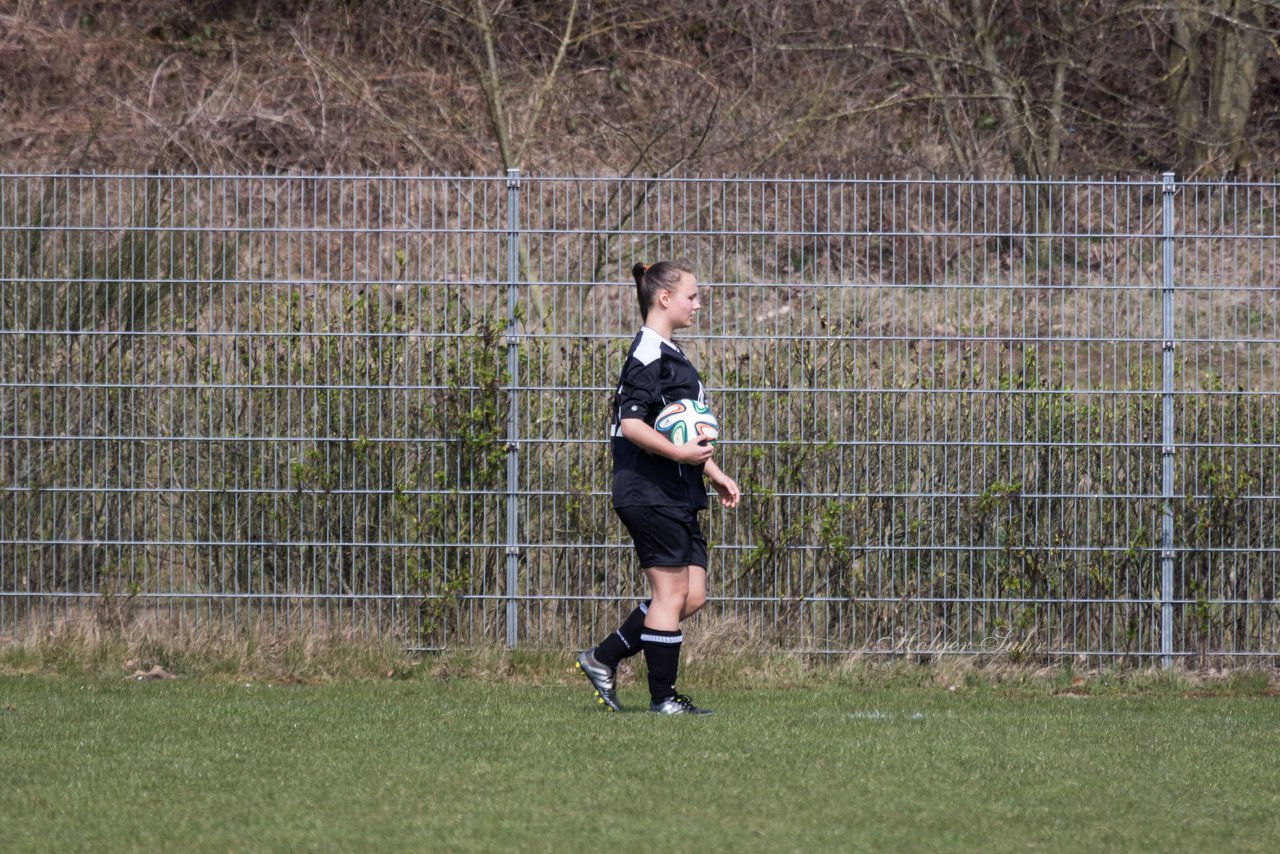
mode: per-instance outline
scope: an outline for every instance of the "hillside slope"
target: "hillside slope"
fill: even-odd
[[[956,174],[971,175],[1148,174],[1178,167],[1186,174],[1274,177],[1280,170],[1280,61],[1275,46],[1277,12],[1257,3],[1259,22],[1243,32],[1271,38],[1258,52],[1242,117],[1243,131],[1224,140],[1214,102],[1231,33],[1204,0],[1193,63],[1170,52],[1183,20],[1157,3],[1096,9],[1059,0],[930,0],[915,4],[886,0],[691,5],[663,0],[632,4],[610,0],[463,0],[369,3],[328,0],[231,0],[59,2],[10,1],[0,5],[0,167],[7,171],[112,171],[498,173],[508,166],[560,174]],[[1183,102],[1172,97],[1170,81],[1186,70]],[[1180,124],[1178,102],[1198,111]],[[981,7],[990,13],[984,20],[964,15]]]

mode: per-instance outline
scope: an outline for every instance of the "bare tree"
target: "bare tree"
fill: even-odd
[[[1246,159],[1245,134],[1261,64],[1277,29],[1277,3],[1264,0],[1172,0],[1163,14],[1167,22],[1168,104],[1177,139],[1176,168],[1185,174],[1206,173],[1217,175],[1239,172]]]
[[[554,89],[568,50],[584,36],[577,31],[579,0],[569,0],[557,20],[525,20],[519,17],[508,0],[444,0],[424,3],[426,10],[441,15],[441,34],[461,53],[482,93],[490,126],[503,170],[520,167]],[[534,43],[526,43],[527,55],[514,57],[515,63],[503,63],[504,48],[502,27],[512,21],[533,24],[533,32],[547,37]],[[519,65],[521,61],[528,63],[536,78],[530,85],[508,86],[510,64]],[[522,110],[513,109],[512,102],[518,99],[525,101]]]
[[[1092,14],[1095,3],[1068,0],[895,0],[896,10],[905,24],[906,41],[886,48],[921,65],[933,97],[943,104],[942,121],[946,137],[958,164],[969,173],[981,174],[982,155],[975,130],[997,130],[1016,175],[1035,178],[1049,177],[1059,173],[1067,115],[1070,108],[1068,78],[1083,63],[1075,48],[1082,17]]]

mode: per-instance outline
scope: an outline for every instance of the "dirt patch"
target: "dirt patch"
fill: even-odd
[[[128,679],[139,681],[151,681],[172,680],[180,677],[169,672],[159,665],[154,665],[149,669],[142,669],[138,662],[134,660],[124,661],[124,669],[133,671],[129,674]]]

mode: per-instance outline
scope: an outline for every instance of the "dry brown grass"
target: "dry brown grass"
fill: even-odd
[[[74,3],[15,0],[0,6],[0,92],[22,93],[0,101],[0,156],[8,169],[318,172],[500,173],[504,165],[489,106],[499,104],[507,127],[507,157],[518,151],[525,171],[589,174],[1006,174],[1012,166],[988,99],[949,59],[947,81],[932,79],[895,3],[884,0],[850,4],[830,0],[702,6],[676,3],[579,4],[571,45],[551,76],[568,3],[492,4],[496,72],[486,79],[480,30],[466,18],[471,3],[214,2],[210,0]],[[1116,16],[1094,34],[1108,49],[1086,57],[1070,78],[1070,137],[1061,156],[1064,174],[1155,173],[1175,155],[1167,112],[1159,13],[1143,18]],[[1244,160],[1252,174],[1271,175],[1280,159],[1272,105],[1280,63],[1270,54],[1263,61]],[[1047,62],[1013,51],[1010,72],[1033,91],[1046,85]],[[1029,21],[1012,14],[998,23],[1016,40]],[[956,45],[937,44],[940,57]],[[964,137],[948,139],[948,124]]]
[[[101,612],[81,611],[64,616],[29,619],[10,636],[0,641],[0,674],[58,674],[152,679],[162,675],[234,680],[252,678],[280,681],[318,681],[359,678],[399,678],[411,672],[417,663],[403,648],[388,640],[364,637],[348,629],[337,629],[317,622],[301,625],[271,625],[258,620],[241,623],[142,616],[123,622],[103,619]]]
[[[0,639],[0,677],[22,676],[138,680],[189,679],[313,684],[333,681],[401,679],[462,680],[521,686],[571,686],[581,683],[569,650],[507,649],[495,645],[416,656],[393,643],[315,626],[287,631],[259,624],[228,630],[212,624],[145,619],[126,625],[111,624],[88,612],[30,623],[15,637]],[[1036,695],[1173,694],[1192,696],[1280,696],[1280,669],[1252,666],[1195,669],[1181,664],[1168,670],[1084,658],[1052,664],[1015,662],[1000,656],[933,656],[811,655],[783,650],[755,641],[738,619],[700,619],[688,626],[682,661],[682,682],[692,690],[797,690],[835,686],[957,692],[996,691],[1008,696]],[[642,656],[622,662],[617,679],[623,691],[643,692],[646,678]]]

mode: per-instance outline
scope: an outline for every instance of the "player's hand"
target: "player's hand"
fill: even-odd
[[[733,508],[738,505],[741,495],[739,487],[732,478],[722,473],[720,477],[711,479],[712,485],[720,496],[721,504],[728,508]]]
[[[698,443],[690,443],[678,446],[672,446],[675,453],[674,459],[678,462],[690,465],[700,465],[711,459],[714,454],[714,444],[708,441]]]

